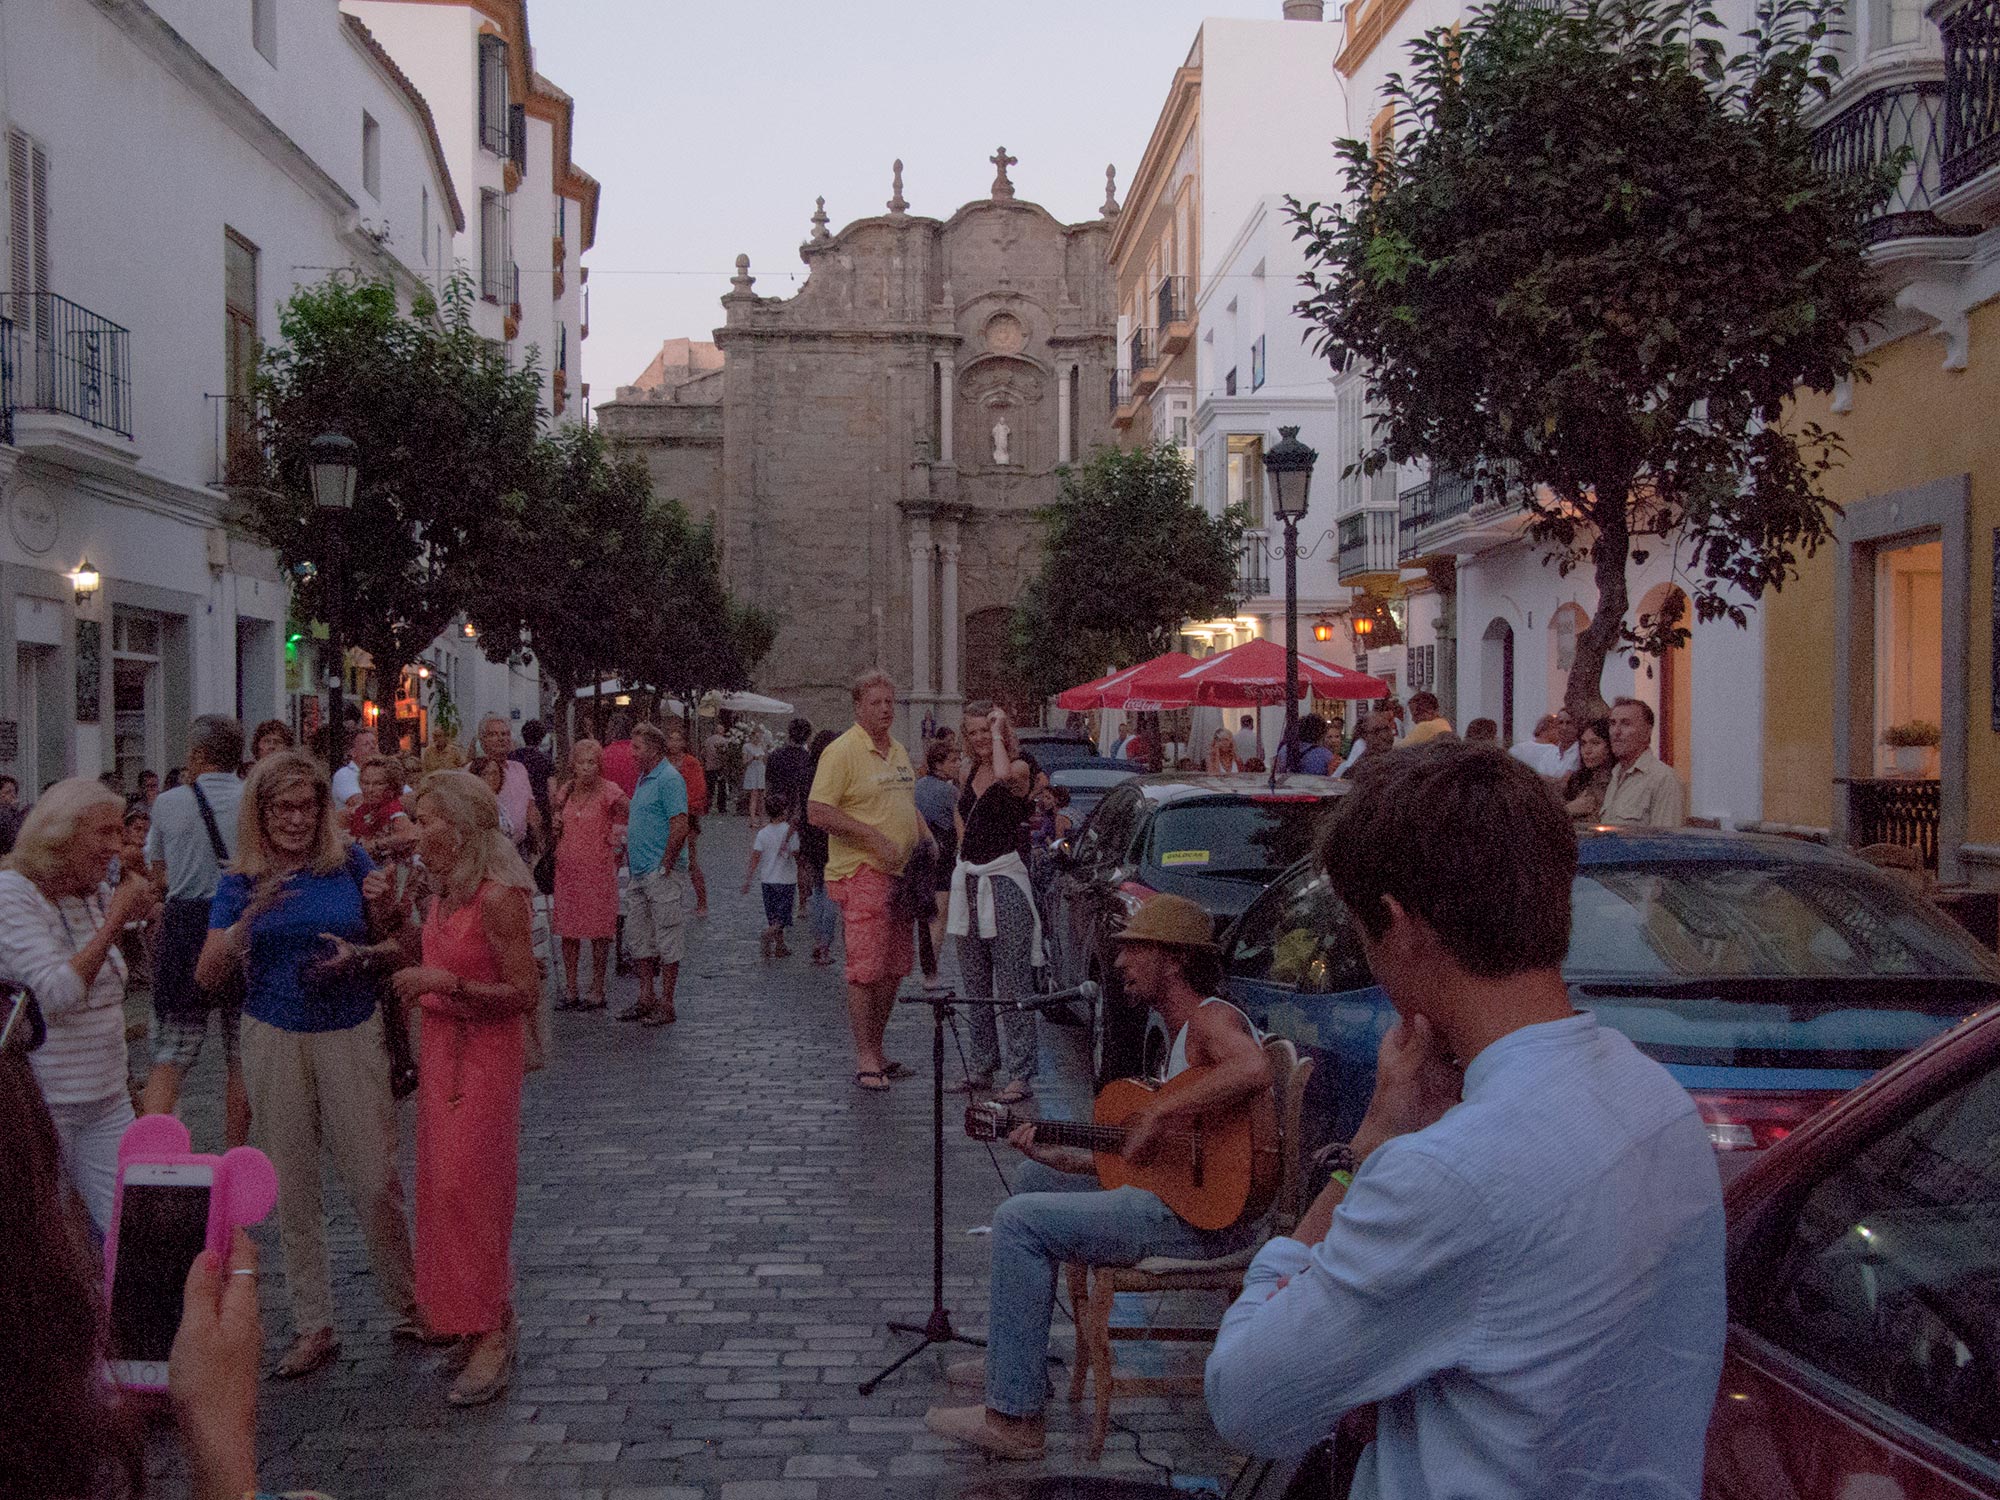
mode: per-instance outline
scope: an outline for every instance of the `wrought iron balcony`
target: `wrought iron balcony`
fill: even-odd
[[[0,443],[11,445],[13,441],[12,419],[15,402],[15,377],[19,358],[15,334],[15,326],[10,318],[0,317]]]
[[[1814,131],[1813,148],[1817,164],[1832,177],[1858,175],[1873,170],[1906,149],[1909,155],[1893,194],[1876,212],[1864,231],[1871,243],[1910,237],[1960,235],[1974,231],[1948,224],[1932,210],[1941,189],[1947,84],[1920,80],[1871,89]]]
[[[1408,562],[1425,555],[1428,550],[1425,534],[1443,524],[1470,513],[1482,502],[1481,488],[1468,474],[1434,474],[1428,480],[1401,492],[1399,499],[1399,561]]]
[[[1981,174],[2000,165],[2000,0],[1970,0],[1937,20],[1946,53],[1943,118],[1942,158],[1938,180],[1941,191],[1950,192],[1965,186]]]
[[[20,410],[58,413],[128,438],[132,435],[130,330],[53,293],[0,294],[0,380],[4,380],[5,394],[0,399],[8,413],[8,441],[12,440],[12,413]]]
[[[1342,518],[1338,525],[1337,579],[1344,584],[1366,578],[1397,574],[1399,567],[1399,519],[1397,511],[1383,509],[1353,513]]]
[[[1244,537],[1239,554],[1239,570],[1238,591],[1245,601],[1270,596],[1272,591],[1268,563],[1268,549],[1265,536],[1253,533]]]
[[[1131,419],[1130,410],[1134,404],[1130,371],[1113,369],[1108,375],[1108,405],[1114,425],[1127,425]]]
[[[1140,378],[1157,364],[1156,330],[1145,327],[1134,328],[1129,338],[1129,366],[1136,380]]]
[[[1188,322],[1191,318],[1191,306],[1188,293],[1188,278],[1184,276],[1168,276],[1161,279],[1156,296],[1156,325],[1163,330],[1172,324]]]

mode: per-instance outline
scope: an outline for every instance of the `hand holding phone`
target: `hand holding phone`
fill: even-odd
[[[112,1374],[121,1385],[164,1390],[168,1383],[167,1362],[177,1333],[190,1270],[211,1239],[215,1177],[215,1166],[204,1161],[131,1161],[124,1166],[113,1230],[110,1309]]]
[[[209,1249],[197,1256],[185,1283],[180,1326],[170,1351],[168,1386],[196,1478],[195,1494],[241,1494],[256,1490],[256,1398],[262,1339],[255,1246],[238,1227],[226,1258]]]

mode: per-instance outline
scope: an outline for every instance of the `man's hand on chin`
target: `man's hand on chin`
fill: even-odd
[[[1379,1047],[1375,1091],[1352,1145],[1357,1164],[1385,1140],[1427,1128],[1462,1098],[1463,1073],[1445,1053],[1440,1035],[1425,1016],[1402,1017],[1385,1035]]]

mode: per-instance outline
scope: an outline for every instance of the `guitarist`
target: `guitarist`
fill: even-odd
[[[1106,1192],[1096,1186],[1093,1156],[1079,1148],[1038,1145],[1031,1125],[1021,1125],[1008,1140],[1032,1160],[1022,1168],[1015,1191],[994,1213],[987,1357],[951,1366],[952,1383],[985,1388],[984,1406],[934,1407],[925,1415],[928,1429],[1007,1459],[1038,1459],[1044,1450],[1043,1406],[1048,1394],[1047,1350],[1058,1266],[1068,1262],[1128,1266],[1153,1255],[1201,1260],[1231,1254],[1250,1242],[1257,1229],[1254,1215],[1223,1231],[1203,1232],[1181,1221],[1155,1194],[1130,1186]],[[1261,1046],[1244,1014],[1215,996],[1221,974],[1209,916],[1184,897],[1161,893],[1148,900],[1119,934],[1118,971],[1125,1003],[1156,1009],[1174,1037],[1167,1077],[1200,1067],[1206,1075],[1131,1120],[1121,1155],[1141,1166],[1158,1153],[1164,1134],[1198,1119],[1248,1108],[1271,1109],[1268,1069]]]

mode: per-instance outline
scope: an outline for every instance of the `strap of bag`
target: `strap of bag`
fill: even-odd
[[[191,779],[187,784],[192,793],[205,827],[219,869],[226,867],[231,860],[211,806],[195,780]]]

